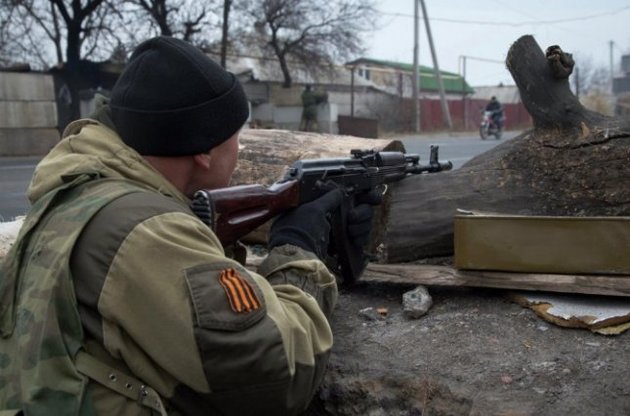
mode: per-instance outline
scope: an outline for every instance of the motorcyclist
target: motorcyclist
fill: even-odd
[[[496,96],[492,96],[484,110],[492,113],[491,117],[493,122],[497,127],[498,129],[502,129],[503,125],[502,125],[504,118],[504,114],[503,116],[504,111],[501,103],[497,100]]]

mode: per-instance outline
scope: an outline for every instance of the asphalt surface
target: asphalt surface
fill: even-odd
[[[422,164],[428,161],[431,145],[439,145],[439,160],[450,160],[453,164],[453,168],[457,169],[468,160],[474,156],[482,153],[502,142],[519,134],[521,132],[505,132],[501,140],[488,139],[483,141],[475,131],[468,133],[447,133],[391,136],[390,138],[400,140],[404,143],[406,152],[420,154]],[[0,157],[0,221],[11,221],[17,216],[23,215],[27,212],[29,205],[25,193],[35,168],[41,157]]]
[[[0,221],[9,221],[14,219],[14,217],[25,214],[29,206],[25,193],[37,163],[41,160],[41,157],[0,157]]]
[[[439,145],[439,156],[440,160],[450,160],[453,164],[453,170],[461,167],[466,161],[479,154],[483,153],[497,145],[516,136],[522,132],[519,131],[504,132],[501,140],[492,139],[482,140],[478,134],[474,133],[449,133],[425,135],[404,135],[391,137],[394,139],[401,140],[405,146],[406,153],[418,153],[421,157],[421,162],[427,162],[429,157],[430,149],[431,145]]]

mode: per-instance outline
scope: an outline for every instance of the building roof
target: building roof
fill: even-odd
[[[383,60],[379,60],[368,58],[360,58],[346,64],[346,66],[359,66],[363,65],[367,67],[374,68],[392,69],[398,71],[413,73],[414,68],[412,64]],[[475,92],[473,88],[469,86],[459,74],[441,70],[439,70],[443,82],[444,88],[446,92],[461,94],[464,88],[467,94]],[[439,91],[437,76],[435,74],[435,69],[427,66],[420,65],[418,66],[420,81],[420,88],[424,91]]]
[[[277,59],[267,59],[259,57],[243,56],[232,56],[227,59],[226,65],[228,70],[240,76],[249,76],[252,80],[261,82],[282,83],[285,81]],[[293,84],[305,84],[334,85],[349,86],[352,84],[351,73],[345,66],[336,66],[326,69],[323,68],[318,71],[309,71],[300,64],[293,62],[289,63]],[[379,88],[370,81],[359,77],[355,77],[354,82],[355,87]]]
[[[496,86],[481,86],[475,87],[475,93],[470,97],[473,99],[488,100],[494,95],[501,104],[513,104],[521,102],[520,93],[517,86],[513,85],[506,85],[500,84]]]

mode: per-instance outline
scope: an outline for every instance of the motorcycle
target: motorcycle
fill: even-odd
[[[480,134],[482,141],[493,135],[495,136],[496,140],[500,140],[502,135],[502,131],[503,123],[505,117],[501,117],[500,121],[498,124],[493,116],[494,111],[484,111],[482,117],[480,125]]]

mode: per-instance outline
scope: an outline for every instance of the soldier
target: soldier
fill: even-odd
[[[333,191],[280,217],[273,223],[269,242],[270,252],[255,274],[226,256],[217,236],[196,217],[189,208],[191,195],[200,188],[227,187],[237,159],[239,131],[248,118],[248,102],[237,79],[187,42],[159,36],[140,44],[114,87],[108,104],[103,104],[91,118],[70,123],[61,140],[39,164],[27,192],[32,205],[18,238],[0,269],[0,409],[22,411],[27,415],[260,414],[294,414],[304,411],[322,379],[333,342],[328,320],[338,297],[335,278],[318,257],[327,251],[329,230],[327,215],[341,204],[341,191]],[[364,215],[349,230],[350,241],[364,241],[371,219]]]
[[[317,116],[317,108],[318,104],[323,103],[327,101],[327,94],[323,92],[314,91],[310,85],[306,85],[301,97],[303,108],[302,116],[300,126],[300,131],[315,131],[318,129]]]

